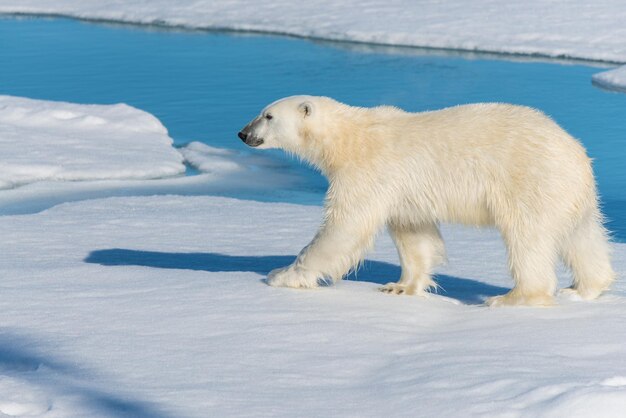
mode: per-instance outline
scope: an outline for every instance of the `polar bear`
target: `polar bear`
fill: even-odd
[[[509,293],[488,299],[487,305],[552,305],[557,284],[554,266],[559,256],[573,272],[573,284],[566,291],[587,300],[595,298],[608,288],[615,276],[610,263],[610,247],[599,208],[591,162],[582,146],[547,116],[531,108],[507,104],[472,104],[413,114],[390,106],[367,108],[353,107],[326,97],[292,96],[272,103],[237,134],[249,147],[279,148],[310,162],[329,179],[323,224],[311,242],[299,254],[292,265],[268,273],[268,285],[311,289],[322,282],[335,282],[357,265],[373,242],[378,231],[387,227],[397,247],[402,269],[400,281],[382,286],[381,291],[395,294],[422,295],[436,285],[432,279],[433,269],[445,258],[444,245],[438,227],[439,222],[498,227],[507,248],[510,269],[515,285]]]

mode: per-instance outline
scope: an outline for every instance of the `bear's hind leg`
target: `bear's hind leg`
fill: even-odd
[[[615,275],[610,263],[610,248],[606,231],[602,225],[600,214],[595,210],[584,218],[564,243],[561,253],[564,262],[572,271],[574,278],[572,286],[567,289],[563,289],[563,293],[570,293],[586,300],[593,299],[609,288],[610,284],[614,281]]]
[[[554,304],[554,294],[556,289],[557,279],[555,272],[555,266],[556,252],[553,240],[547,233],[539,228],[525,228],[515,234],[503,234],[508,248],[510,270],[515,283],[514,289],[504,295],[488,298],[486,304],[490,306],[507,306],[516,305],[539,306],[549,306]]]
[[[445,250],[443,241],[437,226],[433,223],[411,228],[407,228],[392,224],[389,225],[389,231],[394,241],[398,251],[402,270],[399,282],[390,282],[379,289],[383,292],[394,294],[417,295],[425,295],[428,289],[437,286],[432,279],[432,270],[445,259]]]

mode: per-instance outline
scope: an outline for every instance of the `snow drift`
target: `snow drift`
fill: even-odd
[[[152,115],[124,104],[110,105],[85,105],[37,100],[0,95],[0,190],[44,180],[68,180],[145,179],[174,176],[184,173],[183,157],[172,145],[173,141],[168,135],[166,128]]]

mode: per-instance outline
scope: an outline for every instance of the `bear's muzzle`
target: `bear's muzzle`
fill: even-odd
[[[251,147],[257,147],[263,143],[263,138],[257,138],[244,130],[240,132],[237,135],[245,144]]]
[[[256,147],[260,145],[264,142],[262,138],[259,138],[252,135],[244,128],[244,130],[243,130],[238,133],[238,137],[247,145],[251,147]]]

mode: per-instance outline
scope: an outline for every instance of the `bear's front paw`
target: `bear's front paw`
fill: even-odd
[[[318,286],[318,275],[314,273],[293,265],[273,270],[268,275],[267,282],[270,286],[279,287],[304,288],[314,288]]]

